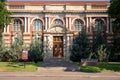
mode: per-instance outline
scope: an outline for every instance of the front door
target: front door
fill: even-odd
[[[63,55],[63,36],[54,36],[53,39],[53,56],[56,57],[60,56],[61,58]]]

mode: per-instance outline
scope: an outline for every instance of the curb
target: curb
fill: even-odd
[[[92,77],[90,78],[97,77],[101,77],[110,78],[114,78],[119,77],[120,78],[119,74],[118,76],[112,76],[98,75],[90,75],[92,76],[88,75],[0,75],[0,77],[89,77],[87,78]]]

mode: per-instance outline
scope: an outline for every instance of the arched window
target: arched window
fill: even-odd
[[[104,24],[103,20],[99,19],[96,19],[95,22],[95,31],[103,31],[104,29],[103,30]]]
[[[41,20],[37,19],[35,19],[34,22],[34,31],[42,31],[42,28],[43,24]]]
[[[63,25],[63,23],[60,19],[56,19],[54,22],[55,25]]]
[[[74,30],[79,31],[81,31],[83,27],[83,21],[79,19],[76,19],[74,23]]]
[[[22,29],[22,21],[19,19],[14,19],[14,25],[13,23],[14,27],[14,31],[21,31]]]

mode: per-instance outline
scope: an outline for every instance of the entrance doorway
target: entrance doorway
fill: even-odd
[[[63,57],[63,36],[53,36],[53,56],[56,57],[60,57],[58,56]]]

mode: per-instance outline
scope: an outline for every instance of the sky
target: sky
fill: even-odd
[[[9,1],[110,1],[108,0],[6,0]]]

